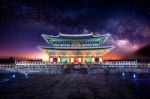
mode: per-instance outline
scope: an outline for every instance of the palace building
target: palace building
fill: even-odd
[[[110,34],[98,35],[94,35],[93,33],[87,34],[61,34],[60,32],[60,34],[56,36],[43,34],[41,35],[45,41],[50,45],[45,47],[43,46],[39,46],[37,47],[45,51],[49,56],[49,62],[56,63],[76,64],[94,63],[102,62],[102,56],[109,52],[114,47],[110,46],[105,46],[103,45],[111,35]]]

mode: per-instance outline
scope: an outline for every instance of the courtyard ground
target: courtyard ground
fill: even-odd
[[[26,75],[16,74],[14,78],[12,78],[12,74],[1,74],[0,77],[1,82],[0,83],[0,99],[52,99],[150,99],[150,78],[149,74],[137,74],[135,79],[132,78],[132,74],[125,74],[125,76],[122,76],[122,74],[98,74],[92,75],[76,73],[72,73],[74,74],[53,75],[43,74],[31,74],[26,77],[24,76]]]

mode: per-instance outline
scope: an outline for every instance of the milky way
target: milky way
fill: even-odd
[[[11,56],[18,57],[28,57],[35,56],[38,54],[43,54],[40,50],[36,48],[39,45],[47,45],[45,41],[39,36],[43,33],[47,34],[58,35],[59,32],[64,33],[75,34],[88,33],[92,32],[97,35],[98,34],[102,34],[109,33],[113,36],[105,43],[115,46],[115,47],[109,55],[128,58],[128,56],[133,57],[150,57],[150,55],[145,55],[143,52],[149,48],[150,42],[150,2],[143,0],[83,0],[31,0],[1,0],[0,5],[0,46],[1,44],[0,51],[0,56],[3,57]]]

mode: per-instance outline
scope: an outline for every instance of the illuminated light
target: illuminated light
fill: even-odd
[[[28,73],[26,71],[25,76],[25,78],[28,78]]]
[[[122,76],[125,76],[125,73],[123,71]]]
[[[46,54],[41,54],[36,57],[38,59],[42,59],[42,61],[49,61],[49,56]]]
[[[78,62],[81,62],[81,58],[78,58]]]
[[[133,77],[134,78],[136,78],[136,74],[134,72]]]
[[[12,78],[16,78],[16,75],[14,74],[13,73]]]
[[[77,63],[78,63],[78,58],[75,58],[74,62]]]
[[[91,62],[91,57],[87,57],[86,60],[86,62]]]
[[[102,45],[100,48],[98,45],[106,41],[105,38],[107,39],[108,37],[108,35],[104,35],[104,37],[98,36],[99,39],[101,39],[97,41],[97,38],[95,40],[91,39],[83,39],[86,38],[87,34],[85,35],[77,35],[77,37],[83,36],[81,40],[76,39],[75,35],[72,35],[70,34],[67,38],[71,38],[66,40],[66,34],[62,34],[64,35],[59,36],[61,35],[56,36],[56,39],[58,36],[58,39],[56,40],[47,35],[46,36],[42,36],[48,43],[52,43],[52,46],[57,49],[55,49],[47,47],[43,47],[41,46],[38,48],[42,49],[52,57],[54,56],[58,58],[56,59],[55,57],[53,62],[59,62],[58,56],[59,58],[60,56],[60,60],[62,63],[62,57],[66,57],[66,61],[64,61],[68,63],[75,62],[73,63],[80,62],[83,64],[88,61],[85,59],[88,57],[90,57],[89,61],[90,62],[98,62],[103,61],[102,59],[98,59],[106,53],[112,49],[107,48],[107,45],[106,47]],[[125,44],[126,46],[126,41],[120,41],[121,44]],[[73,37],[71,36],[75,37],[75,39],[71,39]],[[79,57],[79,56],[81,56],[81,61]],[[94,58],[93,58],[90,56],[95,56]],[[74,59],[71,59],[71,57],[74,57]],[[89,49],[86,49],[90,47],[90,51]],[[51,39],[51,41],[48,40]],[[94,36],[97,37],[96,35]],[[54,40],[55,42],[52,41]],[[60,44],[57,43],[59,42]],[[49,60],[50,62],[50,57]],[[105,61],[105,58],[103,58],[104,59]],[[90,37],[92,37],[91,35]],[[102,38],[102,42],[101,40]],[[95,48],[96,46],[96,50]],[[73,49],[75,50],[72,50]],[[85,57],[82,57],[83,56]]]
[[[25,76],[28,76],[27,72],[26,74],[25,72]]]
[[[50,58],[50,62],[53,62],[53,58]]]
[[[62,62],[66,62],[67,60],[67,58],[63,58],[62,56],[61,61]]]
[[[102,62],[103,61],[102,58],[99,58],[99,62]]]
[[[74,62],[74,58],[71,58],[71,63]]]
[[[85,64],[85,56],[83,56],[82,59],[82,64]]]
[[[95,58],[93,56],[92,58],[92,62],[95,62]]]
[[[60,62],[60,56],[57,60],[57,62]]]

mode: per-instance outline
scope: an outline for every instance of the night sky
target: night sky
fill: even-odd
[[[53,35],[58,35],[59,32],[67,34],[77,34],[88,33],[93,32],[95,35],[100,34],[110,33],[112,35],[110,39],[104,45],[112,45],[116,47],[104,58],[110,59],[131,58],[150,58],[150,4],[149,0],[0,0],[0,58],[8,57],[12,56],[18,58],[37,58],[44,57],[45,54],[40,50],[36,48],[39,45],[47,46],[48,44],[44,41],[40,35],[43,33]]]

